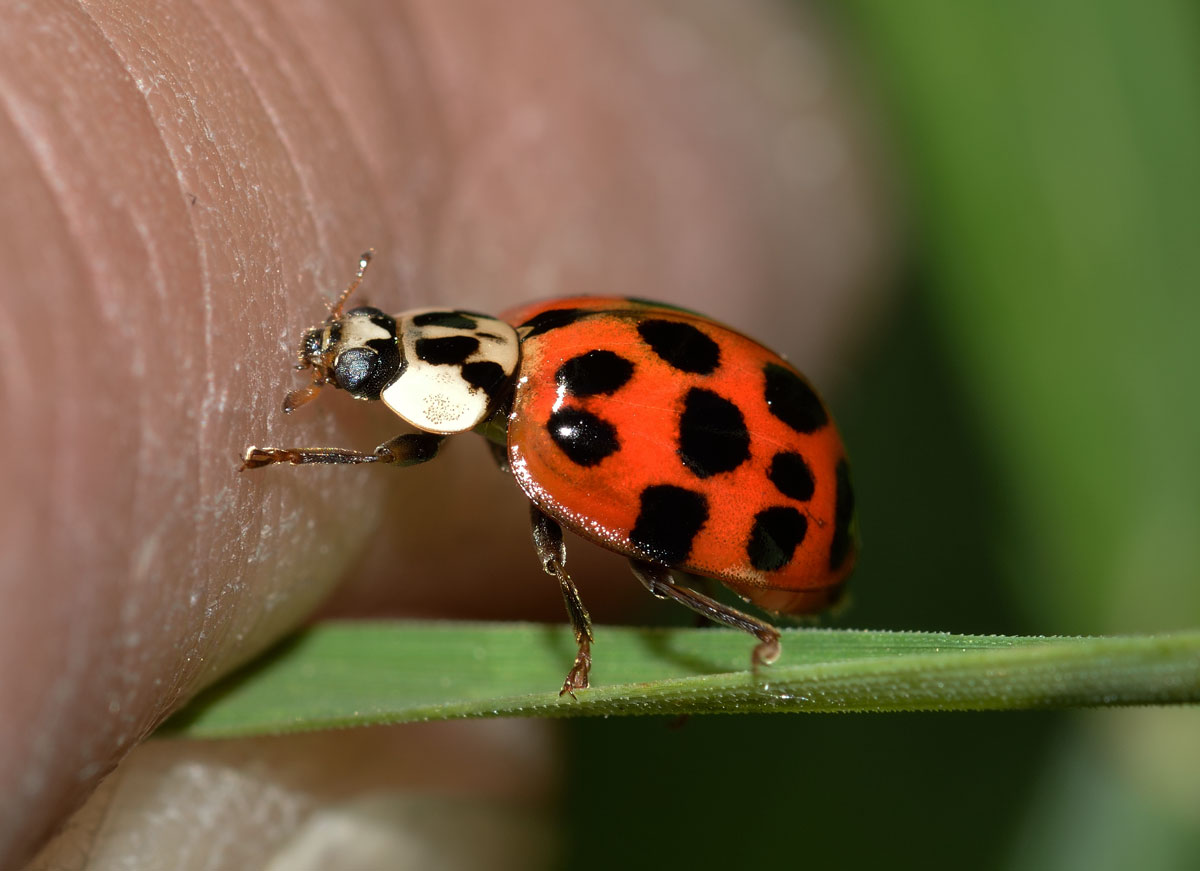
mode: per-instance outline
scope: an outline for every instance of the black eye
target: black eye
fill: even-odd
[[[352,394],[357,394],[370,379],[377,355],[369,349],[360,347],[346,350],[337,357],[333,371],[333,378],[338,387]]]
[[[380,349],[369,347],[358,347],[348,349],[339,354],[334,364],[332,377],[336,386],[361,399],[378,399],[382,390],[395,379],[399,366],[399,356],[396,344],[393,340]]]

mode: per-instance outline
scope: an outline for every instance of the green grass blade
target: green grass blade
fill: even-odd
[[[521,624],[387,623],[333,622],[307,630],[249,668],[210,689],[165,725],[162,734],[203,739],[464,717],[619,715],[645,714],[1029,709],[1050,707],[1188,703],[1200,702],[1200,632],[1147,636],[1075,638],[1026,638],[916,633],[796,629],[784,631],[784,657],[757,677],[747,670],[752,641],[742,633],[713,629],[658,630],[598,627],[592,687],[573,699],[556,694],[573,656],[574,645],[567,627]]]

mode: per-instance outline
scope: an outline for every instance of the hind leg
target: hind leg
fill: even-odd
[[[759,642],[752,652],[752,667],[767,665],[777,660],[780,654],[780,633],[775,627],[764,621],[721,603],[710,597],[673,582],[670,568],[637,560],[629,560],[633,572],[654,597],[673,600],[712,621],[747,632],[756,637]]]

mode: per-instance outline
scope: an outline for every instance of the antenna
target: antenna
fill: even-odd
[[[295,368],[299,370],[313,368],[313,379],[310,384],[292,391],[286,395],[283,405],[284,414],[289,414],[297,408],[313,400],[327,382],[328,377],[327,362],[320,359],[326,350],[320,336],[323,329],[327,330],[329,325],[342,317],[342,309],[352,294],[362,282],[365,272],[373,257],[374,249],[369,249],[360,256],[357,272],[354,278],[329,307],[330,314],[324,326],[311,329],[304,334],[299,351],[299,363]],[[310,342],[316,343],[316,347],[310,347]]]
[[[362,282],[366,270],[373,257],[374,248],[368,250],[361,255],[355,277],[341,293],[337,299],[330,307],[330,319],[336,319],[342,317],[342,308],[352,294]]]

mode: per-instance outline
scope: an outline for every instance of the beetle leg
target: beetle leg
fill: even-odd
[[[752,666],[756,668],[776,661],[780,654],[780,633],[775,627],[764,621],[721,603],[710,597],[672,582],[671,570],[667,567],[637,560],[629,560],[634,574],[654,597],[673,600],[715,622],[750,633],[760,640],[752,652]]]
[[[295,465],[310,464],[351,464],[380,463],[404,467],[423,463],[433,459],[446,435],[421,432],[400,435],[380,445],[371,453],[338,448],[262,448],[251,446],[244,453],[240,470],[254,469],[278,463],[286,463]]]
[[[531,514],[533,541],[544,571],[558,580],[577,643],[577,655],[560,692],[560,696],[569,693],[575,699],[575,690],[588,688],[591,663],[590,649],[593,639],[590,616],[581,600],[577,589],[565,568],[566,553],[561,528],[558,523],[531,504]]]

